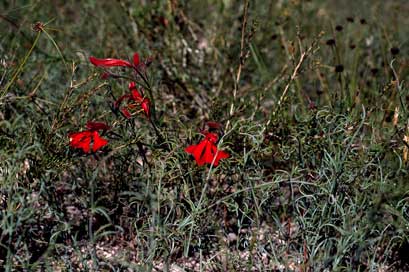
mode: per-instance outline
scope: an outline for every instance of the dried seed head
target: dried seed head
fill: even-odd
[[[391,54],[394,56],[398,55],[400,53],[400,49],[397,47],[392,47],[390,50]]]
[[[340,73],[342,73],[344,70],[344,66],[340,64],[341,65],[336,65],[335,68],[335,72]]]
[[[326,42],[327,45],[330,46],[335,46],[336,43],[334,39],[328,39]]]
[[[374,76],[378,74],[379,70],[378,68],[372,68],[371,71],[372,75]]]
[[[271,37],[272,40],[276,40],[278,37],[278,35],[277,34],[273,34]]]
[[[41,22],[36,22],[36,23],[32,25],[32,30],[36,32],[42,32],[44,30],[44,26],[46,26]]]

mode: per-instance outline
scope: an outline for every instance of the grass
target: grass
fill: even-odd
[[[62,2],[18,1],[0,2],[0,267],[5,271],[365,271],[408,271],[409,213],[408,155],[409,149],[407,15],[409,5],[404,0],[382,1],[214,1],[102,1]],[[129,80],[118,78],[101,79],[102,68],[92,66],[87,57],[130,59],[135,51],[145,60],[151,57],[146,79],[137,78],[152,103],[152,122],[141,113],[128,120],[112,107],[114,100],[127,92]],[[183,149],[202,140],[200,129],[205,129],[208,120],[220,124],[218,148],[231,154],[217,165],[200,166]],[[104,121],[113,128],[101,135],[110,142],[97,152],[86,154],[70,147],[68,133],[84,130],[87,121]],[[126,68],[116,67],[109,71],[132,76]]]

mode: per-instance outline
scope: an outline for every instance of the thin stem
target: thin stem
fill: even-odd
[[[66,62],[64,57],[59,47],[53,38],[49,35],[47,31],[43,28],[42,30],[48,38],[53,44],[56,49],[61,57],[64,64],[68,72],[69,72],[69,67]]]
[[[12,84],[14,83],[17,78],[17,77],[22,71],[28,59],[32,53],[41,35],[41,32],[38,32],[36,37],[30,49],[24,58],[22,62],[15,73],[14,74],[12,78],[8,83],[4,89],[4,90],[1,91],[0,96],[0,102],[2,99],[7,93]]]
[[[151,116],[152,116],[154,121],[156,122],[156,115],[155,98],[154,100],[152,89],[150,84],[147,78],[146,73],[145,75],[141,73],[139,69],[135,69],[137,73],[142,79],[146,85],[145,89],[148,91],[148,95],[150,100],[151,100]]]
[[[301,41],[299,41],[300,50],[301,54],[297,64],[296,65],[287,83],[274,111],[272,113],[269,119],[266,124],[266,126],[270,126],[269,125],[280,109],[283,103],[287,97],[288,92],[292,84],[296,79],[298,75],[303,64],[309,55],[313,53],[313,52],[316,47],[317,42],[321,35],[321,33],[312,43],[307,49],[308,50],[303,50],[301,45]]]
[[[89,238],[91,245],[91,257],[93,261],[93,268],[96,269],[97,267],[97,261],[96,254],[94,237],[93,230],[93,220],[95,212],[95,178],[98,172],[94,172],[94,176],[90,179],[89,183],[90,195],[90,214],[88,220],[88,230]]]
[[[245,39],[247,23],[248,18],[248,14],[249,0],[245,0],[243,14],[243,18],[241,32],[240,50],[239,65],[237,69],[236,77],[235,79],[233,93],[233,100],[231,104],[229,114],[231,118],[234,115],[236,99],[239,86],[239,82],[241,77],[242,70],[244,65],[245,55]],[[229,124],[230,126],[230,120],[228,120],[226,124],[226,129],[227,131]]]

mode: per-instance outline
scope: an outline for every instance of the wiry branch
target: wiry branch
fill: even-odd
[[[301,68],[307,58],[312,54],[316,47],[318,41],[321,35],[321,33],[311,44],[306,50],[303,50],[303,48],[301,44],[301,40],[298,38],[299,45],[299,49],[301,53],[298,61],[294,68],[292,73],[284,89],[284,90],[277,103],[277,105],[270,118],[267,122],[267,127],[271,122],[273,117],[277,114],[286,98],[291,85],[295,80],[299,74]]]
[[[241,77],[241,73],[243,68],[246,55],[245,48],[245,44],[246,30],[248,19],[248,14],[249,0],[245,0],[243,13],[243,17],[241,33],[240,50],[240,57],[235,80],[234,84],[233,95],[233,100],[230,107],[230,117],[233,116],[235,108],[235,104],[237,96],[238,89],[239,83]],[[229,126],[230,122],[230,120],[228,120],[226,124],[226,131]]]

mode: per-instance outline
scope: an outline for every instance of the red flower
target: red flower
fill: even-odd
[[[134,53],[133,58],[133,64],[128,61],[119,59],[109,58],[102,59],[96,58],[92,56],[89,59],[92,64],[99,67],[110,67],[119,66],[128,67],[132,67],[136,69],[140,64],[140,60],[139,55],[138,53]]]
[[[131,82],[128,87],[130,91],[131,92],[120,97],[115,101],[114,106],[115,108],[119,108],[120,105],[122,101],[126,99],[127,100],[127,104],[126,106],[121,108],[120,110],[124,115],[127,118],[131,118],[132,115],[131,115],[130,111],[136,111],[134,110],[137,106],[141,107],[145,114],[149,119],[150,115],[150,101],[148,98],[144,98],[138,90],[137,90],[135,82]]]
[[[107,140],[100,137],[98,130],[108,130],[111,128],[104,123],[98,122],[87,122],[86,126],[88,130],[80,132],[69,133],[70,145],[73,148],[82,149],[84,153],[89,153],[91,150],[95,152],[104,146],[108,144]],[[91,147],[92,144],[92,149]]]
[[[230,156],[227,152],[223,151],[217,149],[216,143],[218,139],[218,135],[214,133],[204,132],[205,139],[204,139],[198,144],[189,146],[184,150],[188,153],[193,155],[198,165],[201,166],[207,163],[211,164],[213,163],[216,167],[218,164],[220,159],[224,159]]]

